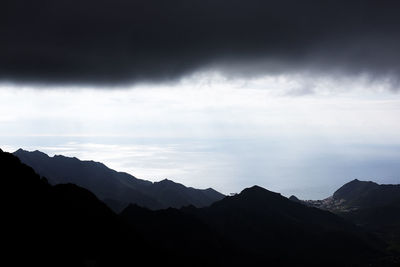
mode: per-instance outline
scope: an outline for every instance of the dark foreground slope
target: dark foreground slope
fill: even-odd
[[[205,208],[186,207],[179,210],[171,209],[152,212],[135,206],[130,206],[121,213],[122,218],[134,224],[136,228],[147,233],[150,238],[155,233],[157,238],[162,237],[160,242],[175,250],[187,253],[201,251],[213,257],[223,266],[235,265],[242,266],[395,266],[395,262],[391,255],[384,251],[385,245],[381,240],[339,217],[329,212],[295,203],[280,195],[256,186],[244,190],[236,196],[228,197]],[[218,248],[218,253],[208,247]],[[192,258],[199,257],[196,253],[192,254]]]
[[[292,202],[279,195],[258,187],[247,189],[237,196],[228,197],[206,208],[187,207],[180,210],[172,209],[154,211],[131,205],[118,216],[87,190],[71,184],[50,186],[45,179],[41,178],[29,167],[23,164],[15,156],[0,151],[0,163],[3,203],[2,213],[3,227],[4,261],[13,260],[13,265],[66,266],[294,266],[369,266],[383,266],[386,255],[382,252],[379,241],[331,213]],[[386,261],[387,265],[394,262]]]
[[[131,175],[110,169],[101,163],[92,161],[82,161],[76,158],[72,158],[59,155],[51,157],[40,151],[30,152],[20,149],[13,153],[16,156],[24,163],[31,167],[39,174],[48,178],[50,184],[55,184],[72,183],[85,188],[89,190],[106,203],[115,211],[119,212],[130,203],[134,203],[152,209],[159,209],[171,207],[179,208],[186,205],[193,205],[197,207],[202,207],[207,206],[216,201],[221,199],[225,196],[210,188],[203,190],[186,187],[182,185],[166,179],[162,181],[153,183],[149,181],[138,179]]]
[[[0,168],[2,188],[2,220],[3,226],[2,243],[3,263],[10,261],[12,266],[23,266],[27,264],[31,266],[91,266],[118,266],[131,259],[136,263],[144,263],[151,259],[150,254],[161,253],[153,246],[147,242],[143,236],[134,229],[122,224],[116,215],[94,195],[87,190],[71,184],[52,186],[47,183],[46,179],[40,177],[29,167],[21,163],[19,159],[8,153],[0,151]]]
[[[381,252],[382,244],[379,240],[337,216],[329,212],[305,206],[291,201],[279,194],[272,192],[257,186],[243,190],[240,194],[225,199],[205,208],[188,210],[216,229],[222,234],[231,238],[232,242],[241,249],[251,251],[254,266],[259,262],[265,262],[281,266],[307,265],[336,266],[363,266],[369,264],[382,264],[383,260],[377,263],[376,259],[384,257]]]

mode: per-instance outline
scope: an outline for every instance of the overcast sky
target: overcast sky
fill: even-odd
[[[320,198],[328,196],[340,185],[355,178],[387,183],[400,183],[400,95],[400,65],[399,2],[387,0],[376,1],[256,0],[176,0],[168,1],[158,0],[50,1],[6,0],[0,14],[0,147],[11,152],[20,147],[31,150],[39,149],[50,154],[61,154],[100,161],[117,170],[126,171],[140,178],[155,180],[169,178],[187,185],[203,188],[211,186],[225,193],[237,192],[246,187],[257,184],[286,195],[295,194],[303,198]]]

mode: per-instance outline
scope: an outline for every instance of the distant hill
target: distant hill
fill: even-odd
[[[332,196],[322,200],[300,200],[294,196],[289,197],[292,201],[302,203],[306,205],[323,209],[336,212],[347,212],[367,208],[375,208],[393,204],[394,203],[400,201],[400,184],[381,184],[381,185],[371,181],[362,181],[355,179],[344,185],[334,192]]]
[[[388,242],[391,249],[400,252],[400,185],[395,185],[385,184],[381,185],[371,181],[361,181],[357,179],[347,183],[334,192],[332,196],[323,200],[299,201],[306,205],[328,210],[348,220],[365,229],[374,233],[383,238]],[[290,198],[294,201],[300,202],[294,198]]]
[[[360,181],[356,179],[340,187],[333,195],[333,199],[338,200],[344,200],[343,205],[359,209],[362,208],[367,208],[383,206],[392,203],[393,201],[400,200],[400,185],[380,185],[374,182],[368,181]]]
[[[341,216],[370,231],[374,232],[388,241],[392,249],[400,252],[400,185],[382,185],[369,181],[360,181],[356,179],[344,185],[333,194],[333,199],[338,200],[344,200],[342,205],[347,209],[338,209],[336,213]]]
[[[114,210],[118,212],[131,203],[152,209],[159,209],[171,207],[177,208],[188,205],[193,205],[197,207],[202,207],[207,206],[218,200],[222,199],[224,195],[210,188],[202,190],[186,187],[183,185],[166,179],[155,183],[137,178],[124,172],[118,172],[107,167],[102,163],[91,161],[82,161],[76,158],[67,157],[59,155],[51,157],[44,153],[39,151],[30,152],[20,149],[13,153],[16,156],[24,163],[31,167],[39,174],[46,177],[51,185],[57,184],[72,183],[85,188],[89,190],[109,205]]]

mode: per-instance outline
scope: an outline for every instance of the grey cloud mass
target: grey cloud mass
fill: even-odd
[[[222,69],[245,64],[265,67],[255,68],[260,73],[267,71],[307,70],[324,72],[337,71],[353,74],[364,73],[373,76],[390,76],[397,80],[400,76],[400,30],[399,1],[381,0],[332,0],[282,0],[276,1],[264,0],[100,0],[4,0],[0,13],[0,81],[72,84],[86,83],[95,85],[132,83],[140,81],[157,81],[174,80],[199,69],[214,66]]]

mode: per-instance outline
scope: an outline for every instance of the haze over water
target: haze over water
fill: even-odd
[[[383,84],[375,83],[370,84],[361,79],[354,81],[323,79],[316,79],[311,83],[299,77],[273,76],[256,79],[227,79],[208,73],[167,85],[146,85],[109,90],[79,89],[72,87],[53,88],[4,85],[0,91],[0,147],[11,152],[19,148],[42,151],[50,155],[59,154],[102,162],[114,170],[127,172],[139,178],[157,181],[166,178],[191,186],[201,188],[212,187],[224,193],[240,192],[244,188],[256,184],[288,196],[293,194],[304,199],[319,199],[327,197],[341,185],[353,179],[372,180],[381,183],[399,183],[400,137],[399,139],[400,96],[396,93],[382,89]]]

